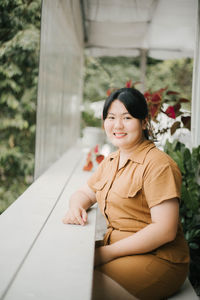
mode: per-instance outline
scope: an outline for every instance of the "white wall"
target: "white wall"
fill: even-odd
[[[43,0],[42,10],[41,29],[40,61],[37,112],[36,142],[35,177],[37,177],[65,152],[68,147],[75,143],[79,135],[80,115],[80,105],[82,94],[82,80],[83,58],[83,41],[82,18],[79,0],[59,0],[53,1],[47,0]]]

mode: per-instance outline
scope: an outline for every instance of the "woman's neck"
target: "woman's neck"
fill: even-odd
[[[124,160],[130,156],[130,154],[133,154],[134,152],[138,147],[140,145],[147,139],[144,138],[142,139],[138,142],[139,143],[133,145],[132,147],[128,148],[119,148],[120,156],[121,159]]]

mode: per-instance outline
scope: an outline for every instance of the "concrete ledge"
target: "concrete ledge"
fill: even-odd
[[[21,300],[35,299],[39,300],[72,299],[80,299],[89,300],[91,297],[93,273],[93,266],[95,235],[96,211],[95,207],[90,210],[88,216],[88,223],[85,227],[73,225],[63,225],[62,220],[63,216],[67,210],[69,197],[80,185],[82,185],[90,174],[82,171],[85,156],[81,149],[74,148],[70,150],[58,161],[31,185],[29,189],[15,201],[16,202],[3,213],[0,217],[0,268],[1,272],[0,281],[0,299]]]
[[[173,296],[167,299],[172,300],[196,300],[200,298],[196,295],[196,294],[189,280],[190,279],[186,279],[185,283],[183,285],[178,293],[177,293]]]

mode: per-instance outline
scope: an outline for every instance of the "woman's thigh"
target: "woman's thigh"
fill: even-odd
[[[158,258],[154,255],[148,254],[143,255],[137,255],[122,257],[114,260],[95,269],[105,274],[114,280],[131,294],[138,298],[142,300],[157,299],[164,299],[177,291],[183,283],[187,275],[188,269],[188,265],[180,264],[174,264]]]

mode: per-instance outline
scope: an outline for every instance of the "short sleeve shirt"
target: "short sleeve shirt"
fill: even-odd
[[[149,141],[144,141],[129,157],[122,167],[118,169],[119,160],[120,154],[119,150],[111,154],[101,163],[96,171],[92,175],[88,181],[88,185],[96,194],[97,202],[102,213],[106,219],[108,229],[104,239],[105,244],[121,239],[142,229],[146,226],[151,223],[151,219],[150,208],[166,200],[174,198],[180,199],[181,181],[181,173],[176,163],[164,152],[156,148],[153,142]],[[176,238],[173,242],[167,243],[152,252],[159,257],[177,263],[185,263],[189,261],[189,256],[188,247],[183,234],[181,226],[179,221],[179,225]]]

